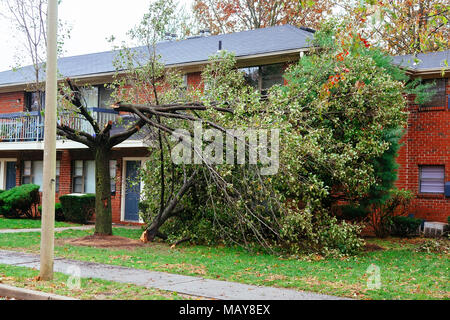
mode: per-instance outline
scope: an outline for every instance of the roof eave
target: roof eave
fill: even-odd
[[[301,48],[278,51],[249,55],[245,55],[237,57],[236,58],[238,64],[251,60],[270,59],[268,58],[280,57],[282,56],[287,58],[301,53],[310,51],[314,49],[313,47],[304,47],[306,48]],[[183,63],[176,64],[166,65],[166,68],[174,68],[191,70],[200,70],[202,66],[204,66],[210,62],[207,60],[202,60],[200,61],[195,61]],[[75,80],[79,80],[83,81],[101,79],[108,78],[112,78],[118,72],[114,71],[112,72],[108,72],[75,76],[70,78]],[[0,93],[25,90],[27,86],[31,84],[31,82],[27,82],[25,83],[16,83],[10,84],[0,85]],[[68,77],[64,77],[59,79],[58,81],[63,81]],[[119,73],[125,73],[125,71],[121,71]]]

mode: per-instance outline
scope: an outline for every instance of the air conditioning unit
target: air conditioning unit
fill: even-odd
[[[446,223],[436,222],[426,222],[424,223],[423,232],[426,237],[439,237],[443,235],[444,233],[444,229],[446,225]]]

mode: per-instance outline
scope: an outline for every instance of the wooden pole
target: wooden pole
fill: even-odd
[[[46,77],[45,127],[44,134],[44,158],[43,181],[42,211],[42,215],[40,276],[41,280],[48,281],[53,279],[54,251],[54,232],[55,210],[56,161],[56,124],[57,120],[56,116],[57,104],[57,48],[58,0],[48,0],[47,23],[47,54]]]

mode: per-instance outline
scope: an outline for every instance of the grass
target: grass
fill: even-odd
[[[8,219],[1,217],[0,218],[0,230],[3,229],[34,229],[41,228],[41,220],[21,219]],[[78,224],[69,223],[63,222],[55,222],[55,227],[57,228],[68,227],[81,226]]]
[[[78,247],[67,245],[55,247],[56,256],[79,260],[89,261],[166,272],[259,285],[282,287],[360,299],[450,299],[449,271],[450,263],[448,253],[423,253],[414,251],[415,244],[397,239],[369,240],[370,242],[386,248],[386,250],[362,253],[354,257],[338,259],[323,259],[319,257],[306,257],[302,259],[290,259],[264,254],[253,254],[237,247],[217,247],[195,246],[187,244],[174,248],[162,243],[157,243],[133,250],[102,249],[90,247]],[[0,248],[5,249],[32,252],[39,252],[40,234],[21,234],[0,235]],[[367,286],[368,275],[367,270],[371,264],[377,265],[381,272],[381,290],[370,290]],[[71,230],[57,233],[55,238],[77,238],[89,235],[92,231]],[[138,239],[142,231],[119,228],[114,228],[115,235]]]
[[[53,281],[45,282],[37,281],[36,278],[39,274],[39,271],[23,267],[3,265],[0,264],[0,283],[22,288],[65,296],[85,300],[169,300],[192,299],[193,297],[188,296],[166,291],[119,283],[97,279],[81,279],[81,284],[79,289],[71,289],[68,285],[69,276],[61,273],[55,273]]]

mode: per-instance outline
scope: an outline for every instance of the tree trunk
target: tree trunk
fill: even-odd
[[[112,235],[112,219],[111,196],[111,186],[109,165],[110,155],[110,149],[99,147],[95,149],[96,193],[96,199],[95,214],[96,218],[95,223],[95,234],[100,235]]]
[[[186,182],[185,182],[176,195],[160,213],[155,218],[150,225],[146,230],[143,235],[144,241],[153,241],[157,236],[163,238],[168,238],[158,230],[169,218],[177,215],[175,214],[180,211],[176,210],[176,209],[179,202],[188,191],[194,184],[197,173],[197,169]]]

